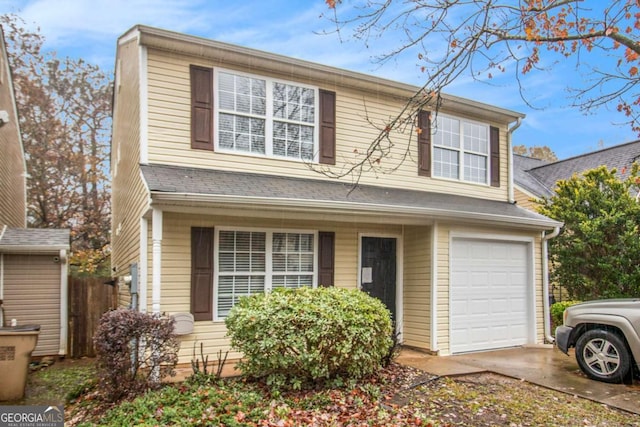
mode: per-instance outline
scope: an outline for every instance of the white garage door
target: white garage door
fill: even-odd
[[[522,345],[529,341],[530,302],[530,265],[529,244],[525,242],[499,241],[462,238],[454,238],[452,244],[451,252],[450,323],[450,345],[452,353],[486,350]]]

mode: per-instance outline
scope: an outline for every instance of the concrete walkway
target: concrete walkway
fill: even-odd
[[[401,364],[413,367],[435,375],[444,376],[454,376],[490,372],[527,381],[534,384],[585,398],[640,415],[640,384],[637,380],[632,386],[617,384],[608,384],[588,379],[580,370],[571,351],[568,357],[550,345],[548,346],[531,346],[451,356],[434,356],[411,349],[403,349],[396,361]]]

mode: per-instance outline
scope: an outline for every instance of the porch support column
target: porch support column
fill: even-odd
[[[161,289],[161,284],[162,254],[161,250],[163,221],[163,211],[153,207],[152,214],[152,313],[160,313]]]
[[[430,351],[434,353],[439,353],[438,344],[438,274],[438,224],[435,220],[431,228],[431,278],[430,309],[431,313],[430,326]]]
[[[138,283],[139,297],[139,304],[138,311],[145,313],[148,311],[148,265],[148,219],[144,217],[140,221],[140,254],[138,270],[138,275],[139,279]]]

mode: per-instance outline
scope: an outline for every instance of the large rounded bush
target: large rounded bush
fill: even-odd
[[[242,298],[231,311],[225,321],[232,346],[243,353],[245,357],[239,365],[244,375],[265,380],[270,386],[299,388],[310,384],[337,379],[357,379],[377,371],[391,347],[392,325],[389,312],[381,302],[361,291],[336,288],[313,288],[277,289],[272,292]]]

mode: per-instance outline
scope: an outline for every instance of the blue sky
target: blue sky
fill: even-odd
[[[415,52],[381,66],[371,61],[373,57],[392,48],[397,41],[390,38],[379,40],[367,48],[360,42],[321,33],[335,29],[331,23],[320,15],[328,11],[323,0],[84,0],[0,0],[0,13],[16,13],[28,22],[37,24],[46,39],[45,48],[57,51],[58,55],[84,59],[112,73],[117,37],[136,24],[148,25],[236,44],[419,85],[424,77],[416,66]],[[554,72],[541,72],[529,76],[526,81],[526,90],[535,102],[537,109],[527,106],[521,99],[511,73],[488,84],[462,78],[447,89],[449,93],[521,112],[527,115],[522,125],[514,134],[514,145],[549,145],[560,159],[638,139],[628,126],[619,124],[625,119],[613,109],[600,109],[596,114],[586,115],[569,106],[566,89],[568,83],[584,78],[576,73],[570,63],[554,67]]]

